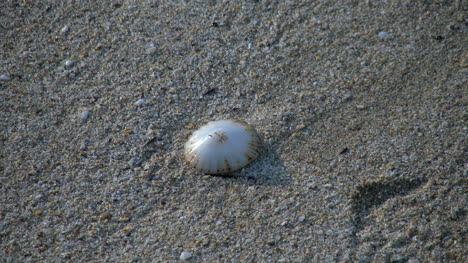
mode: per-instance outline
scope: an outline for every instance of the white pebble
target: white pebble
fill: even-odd
[[[9,81],[10,79],[11,78],[5,75],[1,75],[0,78],[0,80],[5,81]]]
[[[142,99],[138,99],[134,104],[136,106],[140,106],[144,105],[145,101],[145,99],[141,98]]]
[[[182,260],[187,260],[191,258],[192,256],[193,255],[189,252],[188,252],[185,251],[181,253],[180,258]]]
[[[304,222],[305,220],[305,216],[300,216],[298,219],[299,222]]]
[[[74,62],[70,60],[66,60],[68,61],[65,61],[65,66],[68,67],[72,67],[74,64]]]
[[[388,33],[384,31],[380,32],[379,31],[378,37],[382,39],[387,37],[388,35]]]
[[[64,27],[62,27],[60,31],[62,32],[60,33],[64,33],[68,32],[69,28],[66,24]]]
[[[82,121],[86,121],[89,117],[90,116],[90,112],[88,111],[83,111],[80,115],[80,117]]]

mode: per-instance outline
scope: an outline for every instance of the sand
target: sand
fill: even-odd
[[[436,262],[466,262],[467,142],[466,114],[467,60],[467,1],[405,1],[1,1],[0,8],[0,262]],[[242,119],[255,127],[265,142],[258,160],[239,172],[223,177],[200,174],[183,164],[182,147],[191,133],[206,122],[226,118]]]

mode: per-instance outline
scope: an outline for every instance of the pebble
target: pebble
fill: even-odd
[[[134,157],[133,157],[128,161],[130,162],[128,162],[130,166],[135,167],[139,164],[139,162],[138,158]]]
[[[344,100],[347,101],[354,99],[352,98],[354,97],[350,94],[348,93],[344,95]]]
[[[388,35],[388,33],[384,31],[378,33],[378,37],[382,39],[386,38]]]
[[[90,112],[88,111],[83,111],[80,115],[80,119],[83,121],[85,121],[89,118],[90,114]]]
[[[1,75],[0,78],[0,80],[5,81],[9,81],[10,79],[11,78],[5,75]]]
[[[305,216],[300,216],[298,219],[299,222],[304,222],[305,220]]]
[[[140,106],[144,105],[145,101],[145,99],[141,98],[142,99],[138,99],[134,104],[136,106]]]
[[[68,61],[65,61],[65,66],[69,68],[74,66],[74,62],[70,60],[66,60]]]
[[[154,44],[150,44],[146,50],[146,52],[148,55],[152,55],[156,53],[157,52],[157,48]]]
[[[122,232],[125,234],[129,234],[133,229],[131,226],[127,226],[127,227],[122,228]]]
[[[112,214],[109,212],[106,212],[102,213],[99,217],[99,218],[101,221],[110,220],[112,218]]]
[[[126,222],[130,221],[130,218],[126,217],[121,217],[117,220],[120,222]]]
[[[184,251],[184,252],[181,253],[180,258],[182,260],[187,260],[191,258],[192,258],[192,254],[189,252]]]
[[[306,128],[307,127],[303,124],[300,124],[296,126],[295,129],[296,130],[302,130]]]
[[[68,32],[69,28],[66,24],[64,27],[62,27],[60,31],[62,32],[60,33],[64,33]]]

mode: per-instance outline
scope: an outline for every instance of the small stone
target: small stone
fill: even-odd
[[[155,54],[157,51],[157,47],[152,44],[152,45],[149,46],[146,50],[146,54],[151,55]]]
[[[366,107],[363,105],[356,105],[356,108],[360,110],[364,109]]]
[[[1,75],[0,78],[0,80],[5,81],[9,81],[10,79],[11,78],[5,75]]]
[[[184,251],[184,252],[181,253],[180,258],[182,260],[187,260],[191,258],[192,258],[192,254],[189,252]]]
[[[74,62],[70,60],[66,60],[68,61],[65,61],[65,66],[69,68],[74,66]]]
[[[378,37],[382,39],[386,38],[388,35],[388,33],[384,31],[378,33]]]
[[[145,101],[145,99],[141,98],[137,100],[134,104],[136,106],[140,106],[144,105]]]
[[[267,244],[271,246],[276,245],[279,241],[280,243],[281,238],[280,236],[276,236],[274,237],[270,237],[270,239],[266,241]]]
[[[354,97],[350,94],[348,93],[344,95],[344,100],[347,101],[354,99],[352,98]]]
[[[130,166],[135,167],[139,164],[139,162],[138,158],[134,157],[133,157],[128,161],[130,162],[128,162]]]
[[[130,218],[126,217],[120,217],[118,220],[118,221],[123,223],[126,222],[130,221]]]
[[[130,220],[131,214],[128,212],[123,212],[125,213],[121,214],[118,220],[118,221],[123,223],[125,222],[129,222]]]
[[[85,121],[89,118],[90,114],[90,112],[88,111],[83,111],[80,115],[80,119],[83,121]]]
[[[105,213],[101,214],[99,218],[101,221],[110,220],[112,216],[110,212],[103,212]]]
[[[300,124],[296,126],[295,129],[296,130],[302,130],[307,127],[303,124]]]
[[[64,33],[68,32],[69,28],[66,24],[65,26],[61,28],[60,32],[63,33]]]
[[[300,216],[298,219],[299,222],[304,222],[305,220],[305,216]]]
[[[129,234],[133,229],[131,226],[127,226],[127,227],[122,228],[122,232],[125,234]]]

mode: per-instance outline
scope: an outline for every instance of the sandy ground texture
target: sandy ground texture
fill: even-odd
[[[467,0],[410,1],[44,1],[0,0],[0,262],[279,262],[462,262],[467,260],[467,113]],[[256,162],[227,178],[200,174],[183,164],[182,147],[190,134],[208,121],[226,118],[240,119],[254,125],[265,143]]]

